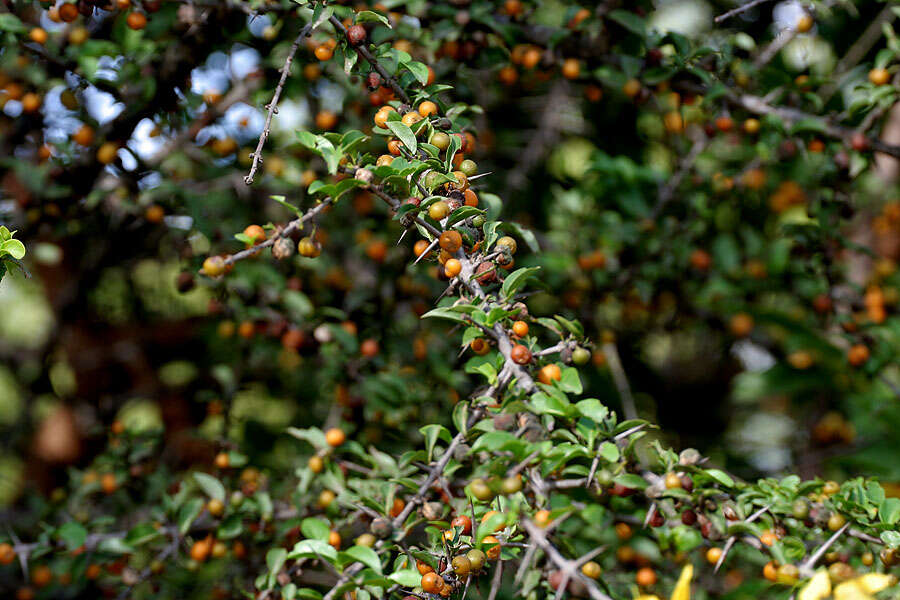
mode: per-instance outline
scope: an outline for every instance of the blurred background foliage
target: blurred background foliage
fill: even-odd
[[[526,302],[533,316],[569,315],[580,319],[594,343],[594,364],[581,371],[586,393],[627,414],[607,361],[612,346],[630,380],[637,414],[661,425],[659,436],[677,448],[697,447],[724,468],[748,478],[788,473],[842,479],[862,472],[900,486],[898,453],[900,319],[897,315],[900,230],[896,159],[864,153],[823,135],[822,123],[784,123],[739,111],[711,93],[700,100],[650,63],[675,54],[680,39],[712,49],[691,59],[696,68],[717,72],[726,88],[765,96],[813,113],[834,112],[852,126],[864,123],[895,137],[897,87],[868,84],[869,67],[896,63],[895,12],[881,2],[766,2],[713,30],[712,18],[735,4],[697,0],[601,3],[671,35],[648,48],[628,18],[594,18],[570,26],[579,6],[555,0],[527,3],[527,32],[544,41],[533,68],[516,61],[509,23],[494,17],[497,2],[396,1],[382,7],[397,13],[394,29],[378,28],[376,37],[425,61],[457,99],[481,107],[468,116],[478,134],[474,156],[484,177],[483,206],[502,198],[503,215],[521,225],[519,266],[541,266],[546,289]],[[250,224],[284,223],[292,214],[269,197],[281,193],[294,205],[311,206],[306,187],[325,174],[325,164],[298,143],[295,131],[370,129],[370,104],[380,103],[358,78],[345,76],[339,59],[317,62],[311,49],[328,37],[319,31],[298,55],[266,147],[262,173],[252,188],[243,183],[271,94],[295,31],[309,16],[290,2],[142,2],[133,9],[151,15],[143,32],[97,8],[74,23],[54,22],[48,3],[14,2],[19,23],[42,27],[51,37],[45,45],[22,41],[17,25],[3,15],[0,218],[26,244],[28,277],[10,273],[0,283],[0,501],[7,516],[64,484],[64,474],[94,468],[115,420],[135,431],[164,431],[165,454],[150,463],[159,475],[212,457],[223,444],[239,446],[254,467],[275,472],[297,466],[297,443],[284,434],[285,427],[349,423],[362,442],[391,453],[419,444],[422,424],[450,422],[451,409],[476,381],[462,371],[471,356],[455,345],[445,323],[418,320],[444,288],[433,263],[413,265],[412,242],[370,193],[351,193],[315,225],[322,256],[274,261],[267,255],[241,262],[222,283],[194,276],[207,253],[237,251],[233,236]],[[767,68],[754,69],[751,57],[808,11],[816,15],[814,27],[788,41]],[[837,76],[839,62],[876,18],[885,34]],[[560,79],[553,65],[565,55],[613,55],[611,61],[587,58],[582,78]],[[862,340],[872,356],[860,369],[847,365],[846,348]],[[665,189],[696,145],[696,160],[677,189]],[[751,315],[751,331],[735,334],[734,315]],[[552,32],[583,31],[579,48]],[[21,91],[37,94],[40,108],[29,110]],[[635,76],[642,82],[637,95],[622,90]]]

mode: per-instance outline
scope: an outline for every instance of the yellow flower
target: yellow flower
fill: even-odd
[[[825,569],[821,569],[814,575],[798,594],[798,600],[824,600],[831,596],[831,584],[829,576]]]
[[[671,596],[671,600],[690,600],[690,596],[691,582],[693,574],[693,566],[689,564],[684,567]]]
[[[803,588],[798,595],[798,600],[826,600],[830,598],[834,600],[874,600],[874,594],[887,588],[894,584],[894,579],[889,575],[874,573],[866,574],[838,585],[833,590],[833,597],[831,583],[826,569],[820,569]]]

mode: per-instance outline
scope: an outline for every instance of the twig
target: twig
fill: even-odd
[[[605,343],[602,348],[613,377],[614,383],[619,393],[622,403],[624,412],[626,419],[633,419],[637,418],[636,406],[633,398],[628,380],[621,363],[620,356],[614,343]]]
[[[282,68],[279,82],[275,90],[272,101],[267,106],[267,114],[264,127],[255,150],[251,155],[252,161],[248,175],[244,179],[246,184],[251,185],[259,165],[262,161],[262,150],[269,135],[273,116],[277,111],[277,106],[292,65],[293,60],[302,40],[310,35],[315,24],[311,22],[302,28],[291,47]]]
[[[301,229],[303,224],[317,215],[325,208],[333,202],[331,198],[327,197],[314,207],[310,209],[304,214],[288,223],[281,231],[264,241],[239,252],[227,256],[224,260],[226,265],[234,263],[238,261],[256,254],[265,248],[273,245],[280,238],[286,237],[296,230]]]
[[[667,204],[673,199],[674,194],[684,177],[691,168],[699,155],[707,145],[708,139],[705,135],[700,135],[694,142],[689,152],[681,162],[676,172],[660,188],[657,202],[649,218],[655,221]]]
[[[737,540],[737,536],[733,535],[727,540],[722,553],[714,568],[714,573],[718,571],[721,566],[724,562],[730,550]],[[751,523],[757,519],[769,509],[772,505],[767,505],[754,513],[744,521],[747,523]]]
[[[565,559],[559,552],[547,539],[545,531],[526,518],[522,524],[534,543],[538,545],[547,555],[550,560],[562,571],[564,576],[568,576],[568,579],[576,579],[582,582],[586,588],[591,598],[595,600],[612,600],[611,598],[598,589],[594,581],[587,578],[578,571],[575,561]]]
[[[734,9],[715,17],[714,22],[718,24],[732,17],[736,16],[770,0],[752,0]]]
[[[400,97],[404,103],[410,104],[410,99],[405,91],[396,81],[380,64],[363,43],[354,47],[355,51],[374,68],[384,81],[388,83],[398,97]],[[333,15],[328,19],[336,30],[346,37],[347,35],[347,30],[338,18]]]
[[[503,560],[498,560],[491,583],[491,589],[487,600],[495,600],[501,586],[502,572]]]
[[[825,104],[830,99],[840,84],[840,76],[851,69],[865,57],[878,40],[882,37],[883,25],[891,22],[896,18],[894,3],[887,3],[883,9],[867,27],[858,39],[838,62],[831,76],[832,80],[821,89],[820,96]]]
[[[780,31],[778,35],[761,51],[754,62],[754,67],[759,68],[767,64],[791,41],[795,38],[798,32],[795,28],[788,28]]]
[[[828,549],[848,528],[850,524],[846,523],[840,528],[811,555],[799,568],[800,572],[806,574],[811,574],[813,567],[818,560]]]

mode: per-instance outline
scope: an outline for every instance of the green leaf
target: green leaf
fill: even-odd
[[[199,498],[191,498],[179,509],[177,519],[179,531],[182,535],[186,534],[189,530],[193,522],[203,509],[204,503],[203,499]]]
[[[269,571],[267,585],[268,589],[272,589],[276,582],[278,573],[280,572],[286,561],[288,553],[284,548],[273,548],[268,551],[266,557],[266,561]]]
[[[67,548],[71,550],[78,548],[84,544],[87,536],[87,530],[81,524],[74,521],[69,521],[57,529],[57,534],[61,540],[65,543]]]
[[[541,392],[537,392],[531,396],[530,404],[532,411],[538,414],[549,414],[554,416],[565,417],[569,416],[571,409],[571,405],[564,401],[554,396]]]
[[[334,11],[334,5],[327,5],[323,2],[317,2],[313,12],[312,21],[312,29],[316,28],[330,18]]]
[[[682,525],[678,525],[672,531],[672,536],[676,549],[680,552],[687,553],[701,545],[704,542],[700,532],[696,529]]]
[[[17,260],[21,260],[25,256],[26,252],[25,246],[21,241],[14,239],[8,239],[0,244],[0,255],[7,253]]]
[[[711,477],[717,482],[722,485],[726,487],[734,487],[735,484],[733,479],[726,473],[718,469],[708,469],[704,472]]]
[[[488,535],[492,535],[500,526],[506,524],[506,514],[501,512],[497,512],[484,521],[479,524],[477,530],[476,543],[480,544]]]
[[[416,136],[408,126],[399,121],[390,121],[385,124],[392,131],[403,144],[409,152],[414,154],[417,149],[417,143]]]
[[[442,439],[449,444],[452,439],[452,436],[449,430],[445,427],[439,424],[432,424],[421,427],[419,430],[421,434],[424,436],[426,444],[427,460],[431,463],[434,447],[438,439]]]
[[[608,462],[613,463],[619,460],[620,454],[619,450],[616,444],[609,441],[605,441],[599,446],[597,453],[599,456]]]
[[[243,531],[243,517],[239,514],[232,514],[225,519],[218,528],[216,536],[220,539],[224,540],[237,538]]]
[[[649,484],[639,475],[628,473],[618,475],[614,478],[614,482],[630,489],[644,490]]]
[[[464,434],[468,432],[467,423],[469,406],[467,402],[460,402],[453,408],[452,420],[454,425],[458,431]]]
[[[388,19],[384,16],[373,11],[365,10],[356,14],[356,23],[373,22],[379,22],[388,27],[388,28],[392,28]]]
[[[317,137],[313,134],[307,131],[297,131],[297,136],[301,144],[309,149],[314,150],[316,149],[316,143]]]
[[[900,521],[900,499],[892,497],[884,500],[879,507],[879,517],[882,523],[893,525]]]
[[[605,420],[609,414],[609,410],[597,399],[587,399],[579,401],[575,404],[575,408],[582,416],[592,420],[599,424]]]
[[[298,428],[291,427],[287,429],[287,433],[300,440],[306,441],[316,448],[323,448],[328,446],[323,432],[317,428],[300,429]]]
[[[643,19],[632,12],[621,9],[617,9],[612,11],[608,14],[608,18],[618,23],[630,31],[642,37],[646,36],[646,25]]]
[[[376,552],[371,548],[364,546],[353,546],[343,553],[371,568],[379,574],[382,574],[382,566],[379,558]]]
[[[150,523],[142,523],[129,530],[123,541],[130,547],[135,548],[160,536],[159,530]]]
[[[0,30],[15,33],[25,33],[26,28],[22,21],[12,13],[5,12],[0,14]]]
[[[538,271],[541,267],[527,267],[520,268],[508,275],[504,281],[501,288],[501,295],[506,299],[510,298],[525,284],[529,277]]]
[[[281,195],[271,195],[269,198],[280,204],[297,215],[297,216],[301,216],[302,212],[300,208],[293,205],[286,201],[285,196]]]
[[[580,377],[578,370],[572,367],[563,367],[562,372],[561,379],[554,384],[566,393],[581,394],[583,389]]]
[[[306,538],[323,541],[327,543],[330,535],[330,528],[328,523],[322,519],[310,517],[303,520],[300,525],[301,531]]]
[[[337,560],[337,551],[330,545],[322,540],[312,539],[307,539],[297,543],[288,555],[288,559],[309,558],[316,558],[320,557],[332,561]]]
[[[468,322],[464,315],[450,308],[439,307],[425,313],[421,318],[440,318],[454,321],[462,323],[466,323]]]
[[[427,66],[420,62],[414,61],[410,61],[404,64],[404,65],[414,76],[419,83],[424,86],[428,82],[429,74]]]
[[[194,473],[194,479],[208,497],[223,501],[225,498],[225,489],[222,483],[216,478],[205,473],[198,473]]]
[[[402,570],[398,570],[386,577],[392,581],[406,588],[413,588],[421,584],[422,575],[415,569],[404,569]]]

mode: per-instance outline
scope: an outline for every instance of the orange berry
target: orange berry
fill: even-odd
[[[438,108],[435,102],[431,101],[424,101],[418,105],[418,113],[423,117],[427,117],[438,113]]]
[[[462,247],[462,238],[460,232],[453,230],[449,230],[441,233],[439,237],[439,244],[441,248],[449,253],[455,253]]]
[[[538,374],[538,380],[542,383],[549,385],[554,381],[559,381],[561,378],[561,370],[559,366],[555,364],[548,364],[541,368]]]
[[[31,582],[34,586],[39,588],[44,587],[51,583],[53,578],[53,574],[50,568],[46,565],[39,565],[31,572]]]
[[[346,435],[341,429],[337,428],[331,428],[326,432],[325,437],[327,443],[332,447],[337,447],[343,444],[346,440]]]
[[[198,562],[202,562],[206,561],[210,554],[212,545],[212,539],[210,537],[194,542],[190,550],[190,558]]]
[[[363,356],[368,358],[372,358],[378,355],[379,351],[379,346],[378,342],[374,339],[368,338],[361,343],[360,348],[360,352]]]
[[[245,236],[249,237],[254,245],[265,240],[266,236],[265,230],[261,226],[253,224],[255,225],[249,225],[243,232]]]
[[[519,320],[513,323],[512,329],[514,334],[519,337],[525,337],[527,334],[528,336],[529,328],[528,324],[524,321]]]
[[[443,586],[443,579],[436,573],[432,571],[424,574],[421,580],[421,588],[427,593],[438,593]]]
[[[230,458],[227,452],[221,452],[216,455],[215,460],[215,464],[217,468],[222,469],[227,469],[230,465]]]
[[[494,560],[498,559],[501,553],[501,546],[499,541],[496,537],[492,536],[486,536],[482,543],[486,546],[492,545],[494,546],[485,549],[484,551],[486,555],[489,560]]]
[[[145,28],[147,24],[147,18],[145,14],[138,12],[131,12],[128,16],[126,22],[128,27],[134,30],[141,30]]]
[[[7,543],[0,543],[0,564],[5,565],[11,564],[15,560],[16,556],[15,550],[11,544]]]
[[[460,261],[454,258],[450,258],[444,263],[444,267],[445,273],[448,277],[452,278],[458,276],[461,271],[462,266]]]
[[[533,355],[530,350],[525,346],[521,344],[515,344],[510,352],[510,358],[517,364],[522,365],[530,363]]]
[[[385,105],[375,114],[374,119],[375,125],[382,128],[385,128],[389,112],[397,112],[394,108],[388,105]]]
[[[88,146],[92,144],[94,140],[94,130],[90,126],[85,124],[74,133],[73,137],[73,141],[82,146]]]
[[[857,344],[848,349],[847,356],[848,360],[853,367],[858,367],[867,362],[870,356],[870,351],[864,344]]]
[[[65,3],[60,5],[58,9],[59,13],[59,17],[65,22],[72,22],[76,20],[79,14],[77,6],[73,3]]]
[[[562,74],[567,79],[575,79],[579,77],[581,68],[580,63],[577,59],[569,58],[564,61],[562,68]]]
[[[48,36],[47,32],[43,29],[39,27],[35,27],[30,30],[29,34],[29,38],[34,42],[42,45],[46,43]]]
[[[550,511],[545,509],[541,509],[535,513],[533,520],[535,524],[539,527],[544,528],[548,526],[551,522],[551,515]]]
[[[108,495],[116,491],[117,487],[117,483],[115,475],[112,473],[105,473],[101,479],[101,487],[104,493]]]
[[[333,55],[333,49],[328,46],[328,45],[324,44],[319,46],[315,49],[314,53],[317,59],[321,61],[326,61],[331,59]]]
[[[341,544],[341,538],[340,534],[336,531],[330,531],[328,543],[337,550],[340,550]]]
[[[890,79],[890,74],[887,69],[881,68],[876,68],[869,71],[868,77],[871,83],[878,86],[887,84]]]
[[[649,567],[643,567],[637,571],[635,580],[638,585],[642,587],[646,587],[653,586],[657,581],[657,576],[654,570]]]

